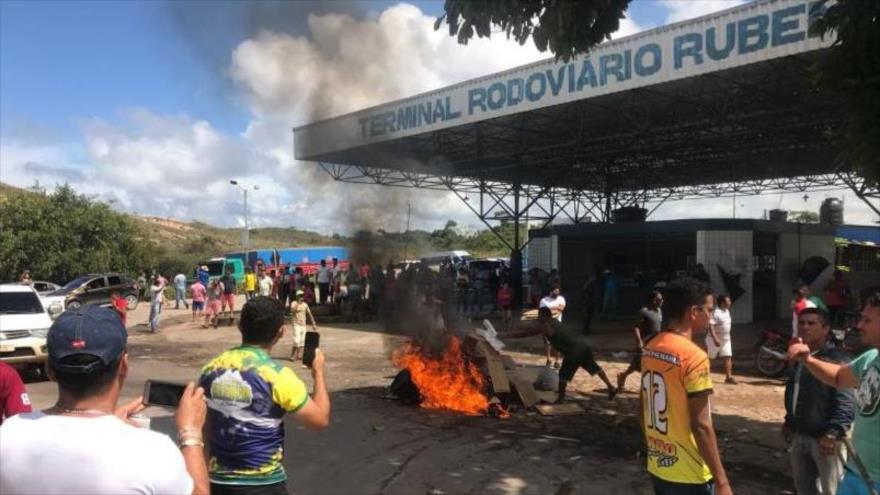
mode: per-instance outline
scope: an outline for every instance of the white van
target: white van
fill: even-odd
[[[16,367],[29,367],[42,369],[48,357],[46,339],[52,321],[37,292],[30,285],[12,284],[2,284],[0,288],[0,360]]]

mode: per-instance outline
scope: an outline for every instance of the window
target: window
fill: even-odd
[[[123,284],[123,281],[121,276],[117,275],[111,275],[107,277],[108,279],[108,285],[111,286],[118,286]]]
[[[31,314],[44,313],[45,311],[37,295],[32,292],[9,292],[0,294],[0,314]]]
[[[94,279],[87,284],[86,287],[87,290],[93,290],[100,289],[105,287],[105,280],[102,276],[98,278]]]

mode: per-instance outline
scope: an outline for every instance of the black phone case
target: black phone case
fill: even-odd
[[[313,363],[315,356],[315,351],[318,347],[320,342],[320,335],[316,332],[307,332],[306,334],[303,352],[303,364],[310,367]]]

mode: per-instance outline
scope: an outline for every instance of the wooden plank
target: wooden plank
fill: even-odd
[[[499,356],[489,354],[487,357],[487,363],[488,373],[492,383],[493,391],[496,393],[506,393],[510,392],[510,383],[502,362]]]
[[[535,406],[540,414],[546,416],[571,415],[583,414],[586,412],[577,402],[565,402],[567,403],[555,404],[539,404]]]
[[[514,361],[512,357],[506,354],[502,354],[501,359],[505,369],[509,371],[516,370],[517,366],[516,362]]]
[[[513,385],[521,402],[525,408],[530,408],[540,402],[540,400],[530,381],[520,376],[511,376],[510,381]]]

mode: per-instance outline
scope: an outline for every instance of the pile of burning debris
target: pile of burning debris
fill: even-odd
[[[397,399],[406,404],[418,404],[421,408],[450,411],[470,415],[488,415],[501,418],[508,417],[511,406],[520,405],[526,409],[540,402],[538,396],[530,381],[519,377],[516,372],[516,364],[510,356],[502,353],[504,345],[497,337],[496,331],[488,320],[483,320],[483,327],[470,332],[463,339],[450,334],[443,339],[443,345],[433,350],[410,341],[392,354],[392,363],[401,370],[391,384],[388,397]]]

